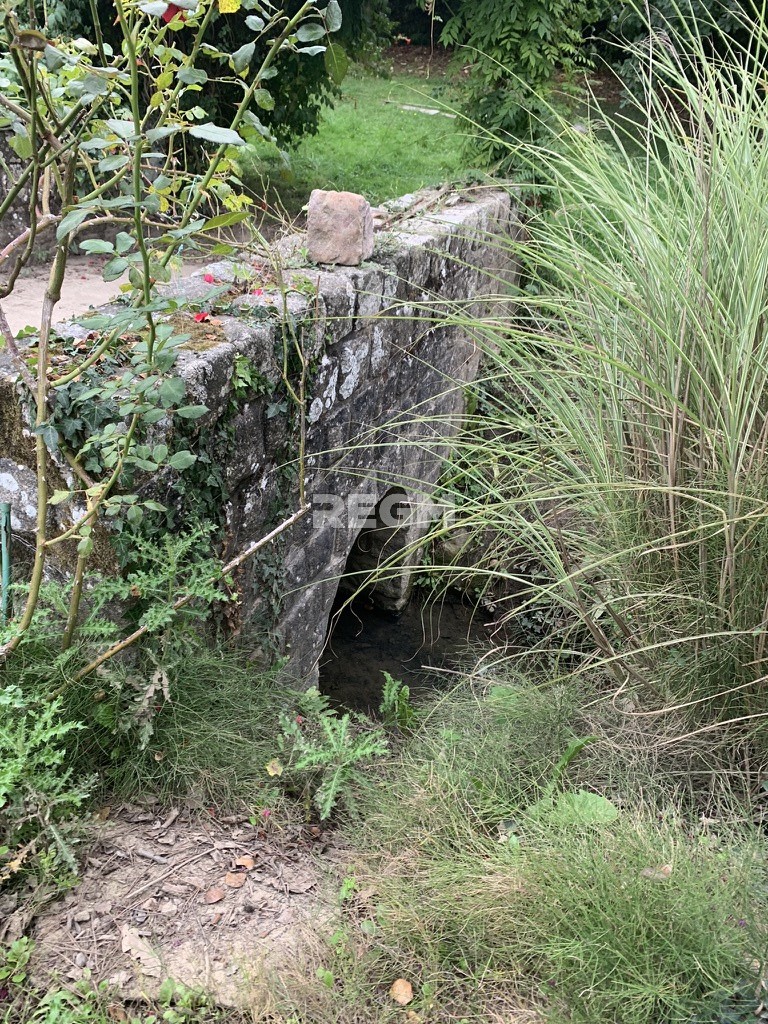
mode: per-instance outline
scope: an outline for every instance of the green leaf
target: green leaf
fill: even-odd
[[[298,48],[296,52],[306,54],[310,56],[314,56],[324,52],[327,48],[323,45],[312,46],[302,47]]]
[[[349,66],[349,58],[344,48],[340,43],[332,42],[327,45],[324,56],[324,61],[326,72],[333,82],[338,85],[342,83],[347,74]]]
[[[121,230],[117,235],[115,241],[115,245],[118,253],[122,255],[127,252],[132,248],[134,241],[131,235]]]
[[[86,103],[98,96],[107,94],[109,90],[110,86],[109,82],[106,78],[96,74],[90,73],[83,78],[81,84],[81,102]]]
[[[296,33],[297,39],[301,42],[305,43],[314,41],[325,37],[326,33],[326,29],[324,25],[317,23],[306,23],[300,25]]]
[[[167,507],[157,502],[152,500],[143,502],[143,507],[152,511],[161,512],[167,512]]]
[[[180,407],[176,410],[176,414],[182,418],[191,419],[197,419],[205,415],[209,411],[207,406],[203,405],[192,405]]]
[[[61,241],[71,232],[82,224],[87,217],[90,211],[87,209],[77,208],[67,213],[62,219],[57,228],[56,236],[57,241]]]
[[[580,825],[607,824],[616,820],[619,814],[618,809],[610,800],[597,794],[591,793],[584,790],[580,790],[575,793],[562,793],[556,801],[551,815],[550,820],[559,825]]]
[[[57,505],[71,498],[72,496],[70,492],[63,490],[55,490],[48,500],[48,504],[53,505]]]
[[[193,455],[190,451],[179,451],[172,456],[168,461],[168,465],[175,470],[182,471],[192,465],[197,460],[197,456]]]
[[[211,218],[205,222],[202,228],[203,231],[209,231],[239,223],[248,218],[249,215],[247,211],[232,211],[227,213],[218,215]]]
[[[189,127],[189,134],[194,137],[220,145],[227,145],[240,146],[245,144],[237,132],[216,125],[211,122],[207,122],[203,124]]]
[[[31,158],[33,150],[32,142],[28,134],[23,134],[15,135],[8,141],[11,147],[20,159],[27,160]]]
[[[181,127],[180,125],[167,125],[158,128],[150,129],[146,132],[146,138],[149,143],[153,144],[179,131]]]
[[[243,45],[239,49],[232,53],[231,58],[232,64],[236,72],[240,73],[248,68],[255,52],[255,43],[252,41]]]
[[[342,23],[342,12],[338,0],[330,0],[323,16],[324,16],[326,27],[329,32],[335,32],[341,29]]]
[[[110,130],[119,137],[125,140],[131,140],[135,138],[135,127],[133,121],[125,119],[107,118],[105,123]]]
[[[44,55],[44,61],[48,70],[52,72],[55,72],[68,63],[68,59],[67,55],[53,46],[49,44],[45,46]]]
[[[102,276],[104,281],[109,281],[118,280],[129,266],[129,261],[122,257],[118,256],[109,261],[102,269]]]
[[[261,32],[265,26],[264,20],[260,17],[256,15],[251,15],[245,18],[246,26],[253,31]]]
[[[204,85],[208,80],[208,73],[202,69],[191,67],[182,67],[177,74],[177,78],[183,83],[187,85]]]
[[[275,100],[271,93],[265,89],[259,88],[254,91],[253,98],[257,106],[262,109],[272,111],[275,107]]]
[[[99,161],[98,170],[105,173],[120,169],[129,163],[129,158],[124,155],[114,155]]]
[[[80,248],[87,253],[110,253],[114,252],[114,244],[102,239],[89,239],[80,243]]]
[[[89,537],[85,537],[77,544],[77,554],[83,557],[87,557],[93,552],[93,540]]]
[[[186,392],[186,382],[181,378],[175,377],[165,379],[160,386],[159,393],[161,403],[166,409],[172,406],[177,405],[183,400]]]
[[[558,826],[580,826],[609,824],[617,819],[619,812],[615,805],[605,797],[582,790],[575,793],[568,792],[560,794],[555,801],[551,796],[546,796],[526,809],[526,814],[535,820]]]

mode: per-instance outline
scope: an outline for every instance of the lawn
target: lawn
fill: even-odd
[[[414,74],[398,74],[386,79],[355,72],[342,85],[342,96],[333,108],[326,110],[318,134],[304,139],[288,156],[290,167],[281,164],[274,152],[250,150],[242,164],[243,176],[252,189],[259,191],[263,177],[270,180],[289,212],[296,213],[305,204],[313,188],[360,192],[374,205],[422,187],[465,177],[468,169],[462,157],[462,129],[460,120],[441,113],[431,114],[403,107],[448,108],[456,92],[443,76],[430,81]]]

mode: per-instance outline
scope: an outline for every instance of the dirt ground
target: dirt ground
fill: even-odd
[[[62,322],[86,311],[91,307],[96,307],[107,303],[120,293],[120,285],[127,281],[127,275],[115,281],[105,282],[102,278],[102,268],[106,259],[93,256],[75,255],[70,257],[60,301],[56,307],[55,321]],[[45,265],[28,266],[20,276],[10,296],[1,302],[13,333],[17,332],[28,326],[39,327],[42,305],[48,281],[49,267]],[[195,265],[183,267],[177,276],[184,277],[196,269]]]
[[[126,1001],[155,996],[167,977],[192,988],[205,990],[218,1004],[254,1010],[260,997],[259,977],[295,959],[311,934],[330,933],[335,912],[339,872],[346,853],[340,839],[316,826],[285,826],[279,831],[260,819],[254,824],[240,816],[217,818],[209,813],[176,808],[165,813],[151,804],[102,808],[91,827],[81,880],[76,889],[40,913],[30,931],[36,943],[34,979],[43,984],[54,972],[65,984],[89,975],[96,982],[107,981],[115,996]]]

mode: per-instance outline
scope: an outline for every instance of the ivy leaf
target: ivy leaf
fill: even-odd
[[[177,452],[168,459],[168,465],[175,470],[182,471],[192,465],[197,460],[197,456],[186,450]]]
[[[236,131],[218,126],[209,121],[203,124],[189,127],[189,134],[194,137],[220,145],[228,145],[239,146],[244,145],[244,141]]]
[[[242,46],[231,55],[231,59],[234,69],[237,73],[241,73],[248,68],[255,52],[255,43],[252,41]]]
[[[32,434],[42,436],[47,449],[52,452],[57,452],[59,445],[59,438],[56,428],[49,422],[46,422],[32,430]]]
[[[307,23],[299,26],[296,35],[298,40],[304,43],[311,42],[324,37],[326,34],[326,27],[318,23]]]

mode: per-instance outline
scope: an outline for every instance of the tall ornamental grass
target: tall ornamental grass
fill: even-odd
[[[479,406],[456,441],[459,491],[455,521],[473,536],[494,537],[479,568],[495,586],[523,585],[508,613],[511,618],[547,613],[546,647],[569,672],[600,664],[626,692],[641,689],[648,707],[685,707],[696,730],[729,720],[748,733],[759,730],[768,711],[768,320],[768,110],[764,72],[755,57],[768,43],[762,18],[751,25],[752,52],[721,37],[716,59],[698,38],[655,37],[644,52],[649,85],[640,118],[645,124],[644,153],[623,145],[621,125],[559,123],[549,147],[520,148],[519,156],[546,182],[523,239],[513,243],[524,273],[515,317],[465,321],[486,352],[487,375],[479,386]]]

